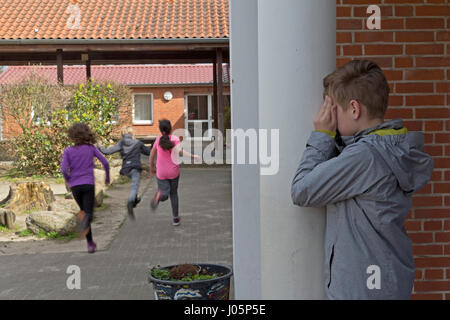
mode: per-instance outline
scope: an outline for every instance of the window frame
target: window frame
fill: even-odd
[[[153,125],[154,121],[154,97],[153,93],[149,92],[145,93],[133,93],[132,96],[133,103],[132,106],[132,124],[135,125]],[[151,104],[150,109],[151,107],[151,119],[153,120],[136,120],[135,117],[135,97],[138,96],[150,96],[150,100]]]

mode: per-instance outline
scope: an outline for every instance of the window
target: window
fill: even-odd
[[[153,94],[149,93],[139,93],[133,95],[133,124],[153,124]]]

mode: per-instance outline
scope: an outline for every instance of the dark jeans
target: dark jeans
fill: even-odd
[[[132,202],[134,203],[138,194],[139,187],[140,183],[140,179],[141,173],[140,171],[136,169],[133,169],[128,173],[125,175],[132,179],[132,181],[130,194],[129,195],[128,202]]]
[[[89,221],[89,226],[93,219],[94,206],[95,202],[95,186],[90,184],[85,184],[83,185],[78,185],[71,188],[72,193],[74,198],[81,210],[85,212],[88,217]],[[92,233],[91,228],[86,236],[87,241],[92,242]]]
[[[162,180],[157,178],[157,180],[158,188],[161,193],[161,197],[160,201],[165,201],[170,197],[171,204],[172,208],[172,214],[174,218],[178,217],[178,205],[179,207],[178,200],[178,191],[177,193],[178,188],[179,176],[177,178],[171,179],[166,179]]]

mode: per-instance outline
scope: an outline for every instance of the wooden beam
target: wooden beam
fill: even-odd
[[[60,83],[62,86],[64,83],[63,64],[63,58],[62,49],[57,49],[56,54],[57,71],[57,75],[58,83]]]
[[[91,61],[88,57],[88,60],[86,62],[86,80],[89,81],[91,80]]]
[[[216,58],[214,58],[213,63],[213,106],[214,122],[214,126],[212,126],[216,129],[218,129],[218,96],[217,77],[217,62]]]
[[[218,130],[225,136],[224,128],[223,109],[223,70],[222,66],[223,60],[222,50],[223,49],[219,48],[216,50],[217,68],[217,84],[218,90],[217,88],[218,94],[218,117],[217,115],[218,121]]]
[[[128,43],[124,40],[123,43],[111,44],[106,43],[92,44],[0,44],[0,50],[3,52],[15,52],[13,53],[27,52],[31,53],[38,52],[53,52],[58,49],[62,49],[65,52],[79,52],[96,51],[100,52],[104,51],[117,52],[122,51],[120,52],[157,51],[169,51],[173,52],[184,51],[190,51],[195,52],[200,51],[207,51],[214,52],[216,48],[222,48],[225,50],[229,50],[229,43],[188,44],[149,44],[141,43],[143,44]]]

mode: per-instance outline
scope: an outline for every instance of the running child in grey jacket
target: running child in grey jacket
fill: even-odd
[[[326,206],[327,218],[325,241],[325,291],[328,299],[410,299],[415,275],[411,241],[403,225],[412,204],[412,194],[426,185],[433,171],[433,161],[424,151],[424,136],[420,132],[408,132],[399,119],[385,122],[384,117],[388,105],[389,87],[382,71],[374,62],[353,60],[324,78],[324,103],[318,112],[314,121],[315,130],[310,137],[292,182],[291,193],[294,205],[315,207]]]
[[[127,208],[130,219],[135,219],[133,209],[141,200],[138,193],[142,168],[141,163],[141,154],[150,155],[150,148],[146,146],[140,141],[135,138],[135,130],[130,126],[126,126],[121,129],[122,139],[115,145],[109,148],[105,148],[99,145],[98,148],[103,154],[108,154],[108,155],[119,152],[123,161],[120,174],[131,178],[132,182],[131,189],[127,203]]]

